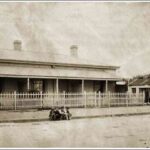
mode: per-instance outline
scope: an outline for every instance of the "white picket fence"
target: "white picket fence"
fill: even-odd
[[[18,110],[16,109],[36,108],[42,108],[59,107],[63,106],[68,107],[85,107],[83,108],[92,107],[106,107],[123,106],[140,105],[144,105],[144,102],[145,98],[144,93],[137,94],[129,93],[95,93],[85,93],[87,92],[81,93],[61,93],[57,94],[53,93],[19,93],[13,92],[15,93],[1,93],[0,96],[0,109],[11,109]]]

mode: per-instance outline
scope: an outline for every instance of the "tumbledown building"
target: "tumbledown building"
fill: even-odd
[[[34,92],[38,91],[54,93],[64,92],[84,92],[82,91],[91,92],[97,91],[104,92],[108,91],[113,92],[120,92],[119,87],[115,82],[121,79],[117,76],[116,71],[119,67],[115,66],[111,66],[101,65],[97,63],[93,63],[87,60],[79,59],[78,52],[78,46],[74,45],[70,47],[70,56],[66,57],[66,56],[52,54],[50,53],[38,52],[38,53],[26,51],[22,50],[21,41],[14,41],[14,49],[10,51],[11,50],[0,50],[0,93],[7,92],[27,92],[31,91]]]

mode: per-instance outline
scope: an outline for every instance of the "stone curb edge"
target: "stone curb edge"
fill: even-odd
[[[92,118],[96,118],[111,117],[116,117],[127,116],[142,115],[146,115],[150,114],[150,112],[145,112],[143,113],[135,113],[121,114],[115,114],[101,115],[87,116],[80,116],[72,117],[72,119],[81,119]],[[33,122],[38,122],[45,121],[49,121],[49,119],[47,118],[43,118],[39,119],[18,119],[14,120],[16,119],[12,120],[0,120],[0,123],[18,123]]]

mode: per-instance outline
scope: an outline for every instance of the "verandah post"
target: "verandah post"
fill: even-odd
[[[14,91],[14,97],[15,109],[16,111],[16,91]]]
[[[59,87],[59,80],[60,79],[56,78],[56,99],[54,100],[54,104],[56,101],[56,105],[59,106],[59,104],[61,101],[60,100]]]

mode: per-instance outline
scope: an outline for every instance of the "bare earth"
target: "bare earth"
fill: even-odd
[[[66,121],[56,121],[54,122],[50,121],[44,122],[22,123],[0,123],[0,147],[58,147],[113,147],[111,148],[120,147],[150,147],[150,115],[142,115],[140,116],[118,117],[97,118],[93,119],[82,119]]]

